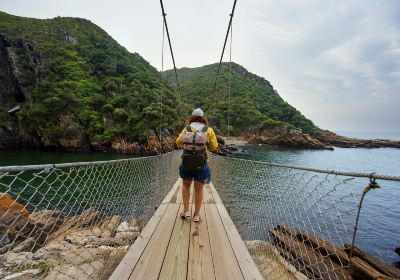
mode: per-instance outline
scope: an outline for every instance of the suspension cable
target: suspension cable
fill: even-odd
[[[228,121],[227,119],[228,129],[227,136],[230,137],[230,122],[231,104],[231,87],[232,69],[232,47],[233,29],[233,24],[231,24],[230,33],[230,45],[229,64],[229,72],[230,70],[229,79],[228,98]]]
[[[228,28],[226,34],[222,51],[220,59],[219,64],[216,75],[213,88],[212,96],[216,95],[215,94],[217,83],[218,78],[222,62],[223,57],[229,33],[231,29],[232,21],[234,14],[235,9],[237,0],[234,0],[234,2],[231,14],[230,13],[230,18]]]
[[[173,63],[175,75],[176,80],[179,94],[180,94],[180,86],[177,73],[177,70],[174,57],[171,41],[168,27],[166,19],[166,15],[167,15],[164,10],[163,2],[164,1],[160,0],[160,4],[161,6],[163,19],[167,35],[170,51]]]
[[[160,99],[160,123],[159,130],[160,128],[159,135],[160,149],[160,153],[162,153],[162,147],[163,149],[162,142],[162,130],[163,110],[163,98],[164,88],[164,84],[162,81],[161,86]],[[160,75],[161,79],[163,81],[164,63],[164,55],[165,35],[165,23],[163,20],[162,31],[162,42],[161,61],[161,71]]]

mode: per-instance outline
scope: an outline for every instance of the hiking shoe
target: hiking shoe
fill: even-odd
[[[193,216],[193,221],[196,222],[200,222],[200,216],[196,215]]]
[[[191,212],[188,210],[185,211],[185,210],[181,212],[180,215],[182,218],[187,218],[191,217]]]

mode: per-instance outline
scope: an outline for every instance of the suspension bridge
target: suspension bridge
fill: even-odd
[[[391,228],[379,222],[379,218],[390,214],[391,209],[380,212],[363,204],[365,197],[382,201],[388,196],[379,196],[390,190],[398,190],[400,177],[365,173],[317,169],[211,155],[212,183],[205,186],[200,224],[179,217],[182,208],[181,181],[177,176],[181,152],[174,151],[156,156],[107,161],[0,167],[0,278],[9,279],[101,279],[332,279],[400,279],[400,271],[390,264],[395,258],[394,248],[398,245],[400,228]],[[163,4],[160,0],[163,19],[163,34],[162,71],[164,66],[164,37],[166,32],[174,67],[177,89],[180,94],[178,76]],[[232,21],[236,5],[235,0],[233,6],[213,89],[214,94],[229,34],[232,42]],[[374,227],[364,226],[359,218],[368,216]],[[162,113],[162,93],[159,107]]]
[[[20,273],[36,273],[39,279],[165,279],[400,279],[399,271],[387,262],[395,258],[398,229],[388,227],[378,221],[397,209],[387,209],[381,213],[370,207],[362,205],[362,198],[369,197],[370,201],[384,201],[385,193],[398,189],[400,177],[374,174],[325,170],[254,161],[211,155],[210,165],[213,173],[213,182],[205,186],[201,215],[203,220],[199,223],[177,217],[182,208],[181,181],[177,176],[181,152],[175,151],[163,155],[110,161],[0,167],[0,261],[0,276],[5,278]],[[359,216],[372,218],[373,226],[359,222]],[[383,189],[377,189],[377,180]],[[368,240],[374,240],[372,247]]]
[[[112,275],[110,279],[246,279],[263,279],[246,248],[212,183],[205,186],[203,199],[203,206],[201,212],[203,219],[201,223],[196,223],[181,218],[179,214],[183,209],[181,189],[182,181],[178,179],[144,229],[125,257]],[[190,208],[194,207],[194,200],[191,201]],[[193,200],[193,192],[190,196]]]

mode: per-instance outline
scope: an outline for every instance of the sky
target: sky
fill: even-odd
[[[250,71],[269,80],[284,100],[295,107],[321,128],[338,132],[353,131],[400,133],[400,0],[394,0],[301,0],[272,1],[268,0],[238,0],[233,25],[232,60],[242,65]],[[15,15],[38,18],[51,18],[57,16],[67,16],[87,18],[105,30],[123,46],[132,52],[137,52],[161,71],[162,18],[159,0],[116,0],[112,1],[96,0],[0,0],[0,10]],[[165,8],[177,67],[196,67],[217,62],[220,56],[232,6],[234,0],[164,0]],[[164,69],[170,69],[172,65],[169,54],[165,48],[166,59]],[[226,54],[224,61],[230,59]]]

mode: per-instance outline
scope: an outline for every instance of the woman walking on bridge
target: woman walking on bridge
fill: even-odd
[[[204,112],[199,108],[193,111],[192,115],[189,119],[189,125],[184,128],[178,137],[176,141],[177,146],[184,149],[182,157],[182,162],[179,168],[180,177],[183,179],[182,194],[184,209],[180,214],[182,218],[191,217],[191,213],[189,210],[190,188],[192,181],[194,181],[195,197],[195,209],[193,217],[193,221],[198,222],[200,221],[199,213],[202,205],[203,195],[203,186],[211,181],[211,172],[208,164],[208,151],[215,151],[218,146],[217,138],[212,128],[208,126],[208,121],[204,116]]]

